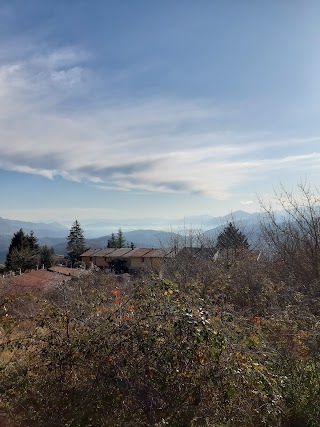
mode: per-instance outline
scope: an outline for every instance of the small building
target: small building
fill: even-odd
[[[176,255],[174,250],[171,248],[154,248],[149,252],[144,255],[144,262],[145,268],[156,269],[160,269],[164,264],[166,259],[174,257]]]
[[[128,248],[121,248],[125,250],[121,252],[121,249],[111,248],[107,248],[105,249],[101,249],[93,255],[92,260],[92,264],[102,269],[105,269],[109,268],[109,264],[113,259],[118,258],[122,255],[121,254],[125,253],[130,250],[132,249]]]
[[[99,248],[97,249],[90,249],[85,252],[81,255],[82,262],[84,262],[87,268],[88,268],[93,261],[93,258],[94,254],[102,250],[103,249]]]
[[[108,269],[113,260],[120,259],[124,261],[124,267],[129,271],[136,271],[145,268],[151,269],[154,268],[160,268],[163,264],[166,258],[175,256],[173,249],[155,248],[108,248],[104,249],[89,249],[81,255],[81,259],[85,264],[88,269],[92,264],[102,269]]]
[[[63,265],[67,266],[68,262],[68,257],[64,255],[56,254],[53,255],[54,263],[56,265]]]
[[[110,261],[117,258],[121,258],[127,253],[132,251],[132,248],[118,248],[111,252],[107,255],[107,259]]]
[[[145,267],[145,255],[153,250],[152,248],[135,248],[125,254],[121,257],[127,261],[127,267],[129,271],[135,271],[141,269]]]

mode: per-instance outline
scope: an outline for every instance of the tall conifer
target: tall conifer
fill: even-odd
[[[72,225],[70,231],[70,232],[67,238],[67,247],[68,255],[72,264],[72,265],[76,262],[81,261],[81,255],[85,250],[85,241],[83,231],[79,222],[76,220]]]

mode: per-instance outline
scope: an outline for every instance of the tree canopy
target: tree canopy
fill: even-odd
[[[30,235],[24,233],[22,227],[18,232],[14,233],[8,251],[6,258],[6,268],[12,270],[17,270],[21,269],[23,271],[30,269],[35,268],[38,262],[37,256],[39,252],[39,245],[37,239],[32,231],[31,231]]]
[[[55,262],[54,251],[54,249],[53,248],[49,248],[47,245],[43,245],[45,246],[41,247],[39,252],[40,258],[40,265],[44,265],[45,268],[48,268],[53,266]]]
[[[127,242],[127,241],[123,234],[121,227],[118,230],[117,234],[115,236],[115,233],[112,233],[110,239],[108,239],[107,246],[109,248],[118,248],[129,247],[134,248],[134,246],[133,242]]]
[[[67,238],[67,247],[68,255],[72,264],[72,265],[76,262],[80,262],[81,260],[81,255],[85,250],[85,242],[83,230],[81,227],[80,223],[76,220],[75,221],[71,227],[70,232]]]
[[[225,250],[232,249],[236,250],[239,249],[249,249],[249,244],[247,238],[235,225],[230,222],[218,236],[217,241],[217,246],[216,244],[217,249]]]

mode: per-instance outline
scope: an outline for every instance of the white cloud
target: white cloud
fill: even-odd
[[[73,85],[81,82],[82,76],[82,68],[80,67],[71,67],[73,68],[57,71],[53,71],[51,72],[51,76],[52,80],[61,83],[72,86]]]
[[[47,51],[44,48],[44,51],[40,53],[35,51],[28,61],[28,63],[34,67],[36,66],[40,69],[49,69],[53,70],[73,67],[89,60],[90,56],[88,53],[77,47],[72,46],[68,46],[53,50]]]
[[[241,201],[240,203],[243,205],[250,205],[254,203],[254,201],[250,200],[246,200],[248,201]]]
[[[175,98],[141,99],[134,102],[109,100],[86,108],[86,98],[81,91],[87,90],[86,96],[90,96],[90,90],[84,86],[95,83],[82,80],[86,71],[86,54],[78,49],[67,48],[52,52],[32,55],[27,59],[18,63],[4,63],[0,68],[0,145],[1,151],[0,168],[41,175],[51,179],[59,175],[66,179],[77,181],[88,181],[102,189],[135,190],[167,192],[185,192],[204,193],[222,200],[228,198],[240,184],[254,181],[259,174],[293,167],[309,168],[319,165],[320,153],[316,152],[293,155],[271,155],[275,147],[289,144],[289,140],[273,139],[267,133],[228,131],[223,123],[224,111],[213,105],[195,100],[180,100]],[[315,146],[320,139],[314,138],[293,138],[293,144],[300,146],[306,141]],[[271,151],[262,154],[262,149]],[[242,201],[243,205],[253,201]]]

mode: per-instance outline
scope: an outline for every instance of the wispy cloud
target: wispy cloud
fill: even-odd
[[[82,76],[82,69],[79,67],[73,67],[67,70],[53,71],[51,75],[52,80],[61,83],[68,85],[73,85],[81,82]]]
[[[58,50],[32,54],[19,62],[5,62],[0,65],[0,146],[1,150],[0,167],[4,169],[41,175],[51,179],[58,175],[69,180],[90,182],[104,190],[177,192],[204,193],[219,199],[227,199],[241,183],[253,181],[257,175],[294,165],[302,168],[317,167],[320,161],[320,153],[307,151],[296,155],[268,156],[268,151],[280,144],[289,145],[290,139],[271,138],[266,132],[228,130],[224,109],[205,101],[180,99],[172,97],[144,98],[134,101],[109,97],[105,93],[102,100],[85,104],[95,83],[95,76],[90,68],[89,55],[77,48],[68,47]],[[309,139],[295,139],[291,142],[300,146]],[[315,146],[319,139],[313,138],[308,140]],[[240,202],[246,205],[253,203],[249,200]]]

